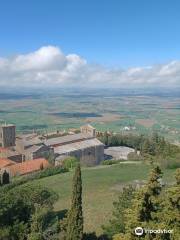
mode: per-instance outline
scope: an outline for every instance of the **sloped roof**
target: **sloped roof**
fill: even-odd
[[[61,155],[64,154],[72,152],[79,150],[87,149],[87,148],[99,146],[104,146],[104,144],[97,139],[95,138],[93,139],[88,139],[83,141],[71,143],[65,145],[59,146],[54,148],[54,152]]]
[[[33,146],[31,145],[41,144],[42,142],[42,141],[37,134],[25,134],[21,135],[18,135],[16,138],[17,142],[19,140],[24,147]]]
[[[43,168],[46,168],[50,166],[49,162],[46,159],[42,158],[37,158],[39,159],[35,159],[23,162],[24,163],[18,163],[8,167],[7,168],[12,176],[19,175],[24,175],[32,172],[37,171],[41,169],[41,166],[43,166]]]
[[[88,124],[81,126],[81,128],[86,128],[87,127],[93,129],[95,129],[92,125]]]
[[[34,145],[26,149],[25,151],[30,153],[39,152],[37,151],[41,150],[45,149],[50,148],[44,144],[40,144],[42,145]]]
[[[80,133],[78,134],[69,135],[53,138],[47,139],[44,143],[49,146],[58,145],[59,143],[59,145],[63,144],[61,145],[67,144],[72,142],[81,141],[83,140],[92,138],[93,137],[87,134]]]
[[[14,164],[16,163],[6,158],[0,158],[0,169]]]

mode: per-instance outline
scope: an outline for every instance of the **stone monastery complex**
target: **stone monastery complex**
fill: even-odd
[[[48,135],[41,135],[37,133],[25,134],[16,135],[16,126],[11,124],[4,124],[0,126],[0,171],[8,171],[11,176],[22,175],[27,174],[47,167],[51,164],[48,161],[50,157],[54,159],[54,165],[61,165],[64,160],[69,156],[73,156],[79,159],[82,165],[88,166],[92,166],[97,165],[104,160],[104,144],[99,141],[96,137],[96,129],[90,125],[82,126],[79,133],[73,133],[63,136],[58,134]]]

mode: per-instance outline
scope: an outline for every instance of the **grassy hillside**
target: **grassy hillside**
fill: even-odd
[[[106,223],[111,216],[112,209],[112,205],[113,201],[117,198],[118,194],[124,184],[132,183],[135,180],[142,180],[147,178],[147,175],[150,169],[150,167],[143,164],[117,164],[119,165],[107,166],[102,166],[91,168],[85,168],[82,170],[83,188],[83,206],[85,222],[85,231],[89,232],[96,231],[99,235],[101,232],[101,225]],[[42,185],[54,190],[59,194],[59,199],[55,206],[55,211],[60,211],[66,209],[68,209],[70,205],[72,180],[73,172],[69,172],[67,173],[61,174],[45,178],[38,180],[34,180],[32,184],[37,182]],[[164,180],[170,182],[174,181],[173,176],[174,170],[164,170]]]

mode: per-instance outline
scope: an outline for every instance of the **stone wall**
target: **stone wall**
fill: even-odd
[[[104,160],[104,146],[102,145],[98,145],[100,146],[96,146],[83,149],[79,150],[76,150],[66,154],[66,156],[73,156],[79,159],[80,159],[81,164],[85,166],[95,166],[99,164],[100,164],[100,162]],[[62,162],[66,157],[63,154]],[[59,163],[61,161],[60,159]]]

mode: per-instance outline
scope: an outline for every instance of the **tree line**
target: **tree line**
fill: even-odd
[[[99,140],[103,142],[106,146],[125,146],[130,147],[135,149],[135,151],[140,151],[140,154],[143,159],[150,162],[157,163],[162,167],[169,168],[179,168],[180,166],[180,147],[170,143],[163,137],[158,135],[157,132],[153,132],[150,136],[145,135],[121,134],[110,134],[106,132],[103,134],[104,135],[99,137]]]

